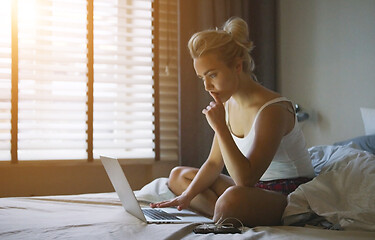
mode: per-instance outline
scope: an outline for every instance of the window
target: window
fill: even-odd
[[[132,5],[126,1],[118,2],[114,0],[94,0],[94,7],[94,126],[94,146],[95,152],[106,152],[115,153],[120,157],[139,157],[154,158],[154,130],[153,81],[152,22],[151,1],[132,1]]]
[[[11,160],[10,148],[11,146],[11,84],[12,86],[11,77],[11,11],[11,1],[5,1],[0,8],[0,159],[7,160]]]
[[[85,0],[61,1],[18,0],[18,143],[18,160],[72,159],[86,159],[86,149],[86,95],[87,73],[87,9]]]
[[[176,15],[177,5],[176,1],[127,0],[8,0],[1,3],[0,14],[0,159],[14,162],[28,160],[69,160],[98,158],[100,153],[110,153],[120,158],[178,160],[178,116],[177,51],[177,26]]]

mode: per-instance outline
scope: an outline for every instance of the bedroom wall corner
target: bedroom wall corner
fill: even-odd
[[[360,111],[360,107],[366,107],[375,108],[375,52],[375,29],[372,25],[375,21],[375,1],[367,0],[360,1],[340,0],[325,1],[321,0],[309,1],[286,0],[278,2],[278,19],[277,62],[278,90],[285,96],[302,106],[310,115],[310,119],[302,123],[302,127],[309,146],[328,144],[365,134]]]

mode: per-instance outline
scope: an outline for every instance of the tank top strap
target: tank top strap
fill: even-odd
[[[256,121],[259,115],[262,111],[263,109],[272,104],[279,102],[288,101],[286,102],[291,102],[290,100],[285,97],[277,97],[279,98],[275,98],[265,103],[258,111],[255,117],[253,124],[253,126]]]
[[[260,108],[256,114],[256,115],[253,122],[250,132],[253,131],[254,127],[255,124],[259,115],[262,111],[265,108],[270,105],[275,103],[284,101],[291,102],[290,100],[285,97],[277,97],[279,98],[275,98],[267,102]],[[229,105],[228,101],[224,104],[225,110],[225,120],[228,127],[233,136],[233,133],[230,125],[229,118]],[[294,107],[293,105],[293,108],[295,111]],[[250,135],[249,133],[248,135]]]
[[[226,101],[224,105],[225,109],[225,114],[226,112],[225,117],[226,122],[228,125],[229,119],[229,114],[228,109],[229,111],[228,101]]]
[[[230,130],[231,134],[232,132],[232,131],[229,121],[229,104],[228,102],[230,101],[226,101],[224,105],[225,109],[225,120],[229,130]]]

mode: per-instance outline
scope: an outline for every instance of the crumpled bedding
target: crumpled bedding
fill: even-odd
[[[142,188],[142,189],[138,191],[134,191],[136,197],[138,201],[146,203],[162,201],[174,198],[175,194],[171,191],[170,190],[167,185],[168,178],[158,178],[147,184]]]
[[[319,170],[319,175],[309,182],[300,186],[292,193],[288,197],[288,204],[284,212],[283,219],[285,225],[301,225],[310,221],[312,217],[322,217],[333,225],[337,229],[375,231],[375,155],[361,150],[355,149],[350,146],[317,146],[309,150],[312,156],[318,157],[312,160],[315,168]]]
[[[365,199],[373,197],[373,165],[374,159],[369,157],[366,153],[360,152],[354,153],[351,149],[346,152],[340,150],[335,155],[333,151],[322,169],[320,185],[328,187],[323,181],[335,182],[338,178],[337,183],[329,184],[337,188],[334,195],[338,194],[336,198],[327,200],[321,200],[323,197],[327,197],[330,190],[319,187],[320,191],[318,198],[315,202],[317,207],[313,204],[309,207],[311,196],[307,194],[309,188],[313,189],[315,184],[311,184],[308,188],[302,187],[295,194],[291,195],[285,217],[301,216],[316,209],[329,209],[329,204],[348,206],[367,207],[365,212],[357,210],[349,217],[355,221],[348,225],[341,223],[346,231],[332,231],[310,226],[306,227],[286,226],[245,228],[242,234],[196,234],[192,232],[196,224],[147,224],[129,214],[123,209],[116,193],[105,193],[59,196],[0,198],[0,239],[101,239],[127,239],[138,240],[151,239],[155,240],[164,239],[170,240],[181,239],[194,240],[199,239],[203,240],[252,239],[266,240],[273,239],[283,240],[296,239],[314,240],[319,239],[375,239],[375,231],[358,231],[358,229],[368,229],[373,219],[367,215],[367,210],[374,209],[374,202]],[[172,198],[174,194],[167,188],[167,178],[158,178],[135,193],[139,201],[144,204],[153,201],[159,201]],[[352,186],[353,190],[345,190],[349,195],[348,204],[340,192],[340,188]],[[332,221],[348,215],[344,211],[337,216],[329,217],[332,213],[324,215]],[[337,173],[331,177],[324,177],[323,173],[332,171]],[[368,185],[368,194],[353,186],[363,187]],[[358,173],[370,175],[370,180],[357,175]],[[360,200],[355,197],[356,193],[362,194]],[[350,179],[340,178],[342,173]],[[318,205],[323,201],[324,208]],[[301,198],[299,192],[304,193]],[[363,223],[357,219],[363,219]],[[348,159],[347,155],[353,156]],[[307,200],[303,199],[308,196]]]

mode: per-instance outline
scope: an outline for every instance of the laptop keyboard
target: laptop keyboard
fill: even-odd
[[[154,220],[179,220],[181,219],[173,215],[159,209],[142,209],[143,213],[147,216]]]

